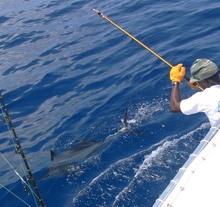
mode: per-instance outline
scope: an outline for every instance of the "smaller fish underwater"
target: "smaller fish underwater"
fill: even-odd
[[[126,130],[128,125],[127,119],[128,117],[128,110],[126,109],[123,120],[122,119],[123,125],[124,127],[114,134],[110,135],[102,142],[98,142],[94,140],[83,140],[76,145],[65,151],[57,154],[51,150],[50,149],[50,153],[52,164],[47,175],[46,175],[42,178],[45,179],[52,176],[62,174],[68,166],[78,163],[82,162],[91,157],[96,153],[104,149],[105,147],[110,145],[110,144],[115,138],[117,134]]]

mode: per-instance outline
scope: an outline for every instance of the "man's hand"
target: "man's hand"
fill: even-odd
[[[176,82],[181,83],[182,80],[185,75],[185,71],[186,71],[185,67],[183,67],[183,64],[179,63],[181,64],[177,64],[179,65],[173,67],[170,71],[170,79],[172,82]]]
[[[188,81],[188,85],[190,86],[192,90],[194,90],[198,87],[195,85],[194,86],[195,83]]]

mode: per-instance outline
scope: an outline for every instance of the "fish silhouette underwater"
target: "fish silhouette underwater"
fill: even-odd
[[[93,156],[98,152],[102,150],[106,147],[110,145],[110,144],[115,138],[117,134],[122,132],[126,130],[128,125],[127,121],[128,115],[128,109],[125,110],[123,121],[122,119],[123,124],[123,128],[119,130],[119,131],[113,134],[108,136],[104,141],[100,142],[98,142],[94,140],[83,140],[78,143],[78,144],[63,152],[59,153],[58,154],[51,150],[50,151],[50,155],[52,163],[52,165],[50,166],[48,174],[43,177],[43,179],[45,179],[49,177],[61,174],[63,174],[65,170],[68,166],[82,162],[89,158]]]

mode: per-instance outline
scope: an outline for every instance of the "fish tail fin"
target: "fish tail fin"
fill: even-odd
[[[56,153],[51,150],[50,151],[51,161],[53,161],[56,154]]]
[[[126,108],[124,115],[123,123],[125,128],[126,128],[128,123],[127,124],[128,114],[128,109]]]

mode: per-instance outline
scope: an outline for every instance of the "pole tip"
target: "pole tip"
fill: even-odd
[[[93,12],[94,11],[99,15],[101,16],[102,15],[100,11],[96,9],[93,8]]]

